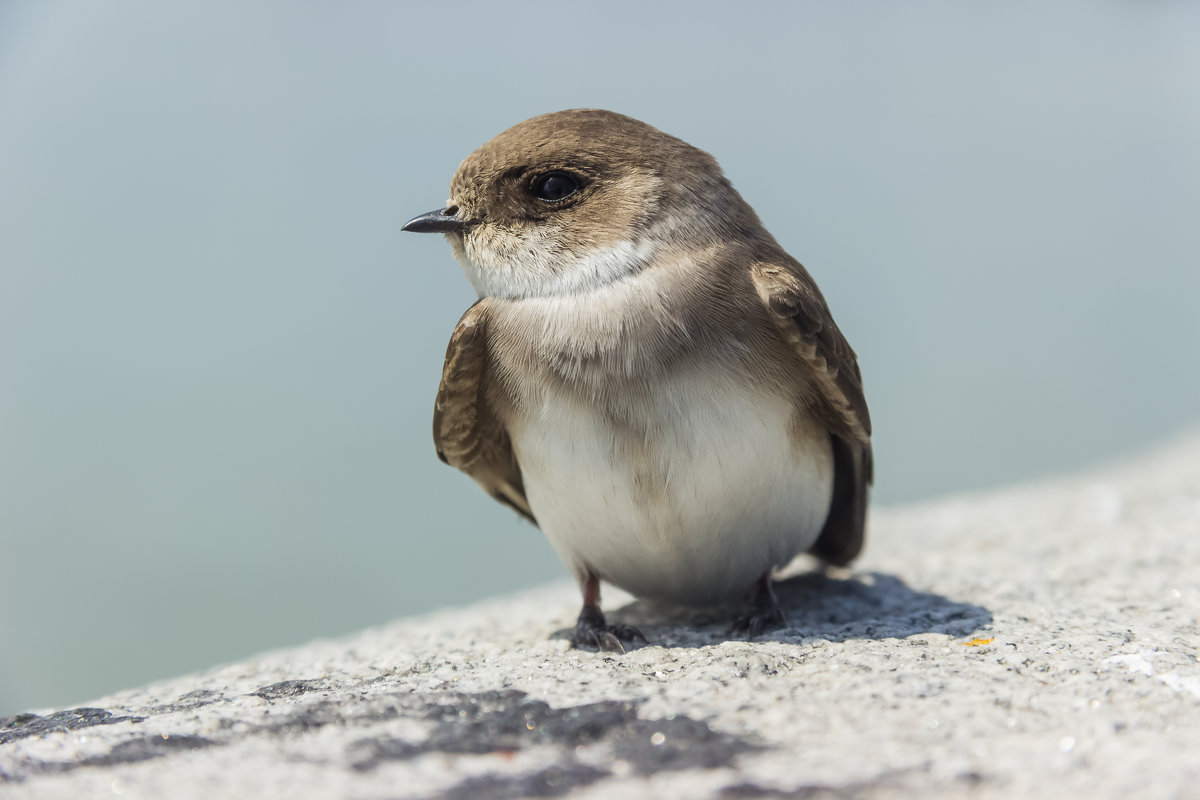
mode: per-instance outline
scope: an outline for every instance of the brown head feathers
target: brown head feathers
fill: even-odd
[[[645,264],[650,251],[678,245],[691,248],[757,236],[770,240],[752,209],[737,194],[711,155],[633,118],[603,110],[577,109],[537,116],[503,131],[464,160],[453,179],[448,207],[462,223],[461,229],[450,232],[451,244],[480,295],[518,296],[579,290],[606,282]]]

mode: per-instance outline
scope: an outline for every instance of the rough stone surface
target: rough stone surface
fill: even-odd
[[[618,656],[572,650],[564,638],[578,606],[574,587],[564,584],[393,625],[114,695],[89,707],[0,718],[0,796],[7,798],[135,797],[376,798],[660,797],[664,798],[1017,797],[1190,797],[1200,785],[1200,614],[1200,436],[1116,470],[874,514],[869,553],[851,573],[799,572],[780,586],[789,626],[750,643],[728,636],[729,612],[695,613],[652,607],[609,592],[613,619],[639,625],[652,644]]]

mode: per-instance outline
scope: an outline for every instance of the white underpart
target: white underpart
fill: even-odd
[[[517,413],[507,423],[533,513],[554,548],[579,578],[588,571],[639,596],[701,606],[743,596],[761,575],[807,550],[818,536],[828,512],[832,490],[832,455],[828,432],[816,421],[797,422],[793,400],[765,387],[729,342],[722,356],[677,358],[655,350],[654,341],[686,339],[686,332],[670,330],[673,315],[663,306],[673,279],[667,270],[657,269],[631,275],[584,294],[542,296],[494,304],[493,323],[521,341],[522,354],[495,351],[504,373],[525,375],[515,383]],[[531,374],[529,364],[544,365]]]
[[[649,241],[636,243],[624,240],[607,247],[576,253],[554,248],[550,243],[535,239],[526,245],[502,252],[475,247],[469,241],[465,245],[458,236],[447,236],[455,256],[479,297],[519,298],[549,295],[560,295],[597,289],[634,272],[651,257],[653,248]]]
[[[793,410],[786,400],[748,389],[739,381],[722,381],[708,373],[670,377],[638,411],[653,433],[640,442],[627,442],[628,430],[611,424],[596,408],[574,393],[547,391],[539,408],[510,429],[531,507],[552,546],[580,578],[586,570],[637,595],[692,605],[706,605],[743,596],[764,572],[783,565],[813,545],[828,513],[832,487],[832,457],[828,433],[813,421],[802,433],[801,447],[787,434]]]

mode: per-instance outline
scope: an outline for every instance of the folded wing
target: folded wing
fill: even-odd
[[[833,449],[835,474],[831,509],[823,530],[810,552],[825,560],[838,565],[846,564],[859,554],[863,544],[869,484],[873,481],[873,460],[871,444],[871,423],[855,354],[836,325],[825,301],[812,278],[799,262],[789,261],[781,263],[760,263],[751,268],[751,276],[759,296],[784,341],[800,356],[808,369],[796,379],[806,381],[817,390],[818,401],[814,410],[830,432]]]
[[[490,361],[487,342],[488,310],[486,301],[479,301],[467,311],[456,326],[448,347],[434,412],[433,432],[439,458],[467,474],[495,499],[513,508],[536,524],[525,493],[521,473],[507,431],[497,419],[487,399]]]

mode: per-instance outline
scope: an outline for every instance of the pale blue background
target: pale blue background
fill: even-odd
[[[861,359],[876,427],[877,499],[885,504],[1031,478],[1135,451],[1196,422],[1200,411],[1200,6],[1188,3],[773,3],[652,4],[62,2],[0,2],[0,713],[83,701],[107,691],[565,575],[542,537],[435,459],[428,429],[445,339],[473,297],[441,238],[399,234],[405,218],[440,206],[457,162],[500,129],[537,113],[575,106],[607,107],[641,118],[712,152],[783,244],[812,269]]]

